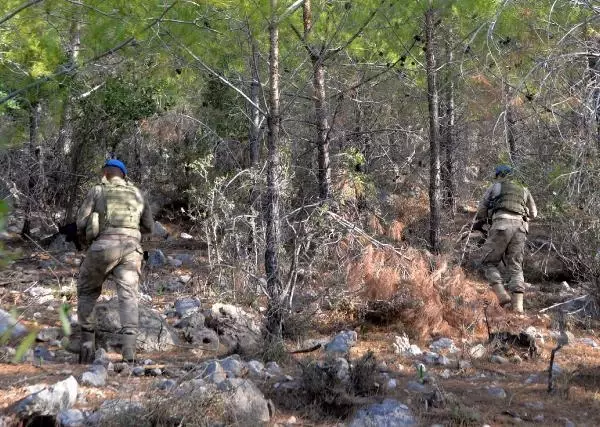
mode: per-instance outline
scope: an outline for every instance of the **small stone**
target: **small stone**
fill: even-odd
[[[200,301],[196,298],[181,298],[175,301],[174,306],[175,310],[180,317],[186,317],[186,316],[199,311],[201,305]]]
[[[283,372],[279,365],[276,362],[272,361],[266,364],[265,369],[267,374],[274,377],[277,376],[282,376]]]
[[[504,357],[497,355],[492,355],[490,359],[490,362],[500,364],[505,364],[509,363],[509,360]]]
[[[597,342],[590,338],[581,338],[579,341],[583,344],[587,345],[593,348],[598,348],[599,346]]]
[[[448,369],[446,369],[440,373],[440,376],[445,379],[446,379],[450,378],[451,374],[450,370]]]
[[[183,283],[184,284],[188,283],[192,278],[192,275],[188,274],[183,274],[178,277],[179,282]]]
[[[248,362],[247,361],[246,365],[250,378],[263,378],[265,373],[264,371],[265,369],[264,365],[259,361],[255,360],[252,360]]]
[[[155,376],[153,377],[161,376],[162,374],[162,370],[159,368],[155,368],[148,371],[148,373],[149,376]]]
[[[96,365],[102,365],[106,367],[110,362],[110,360],[107,353],[103,348],[99,348],[95,353],[95,356],[93,364]]]
[[[560,374],[562,372],[562,368],[555,362],[556,363],[553,363],[552,369],[553,373],[558,374]]]
[[[148,261],[147,261],[150,266],[155,267],[159,267],[163,266],[167,263],[167,259],[163,252],[159,249],[156,249],[149,251]]]
[[[291,416],[286,420],[286,424],[289,425],[293,425],[297,423],[297,420],[295,416]]]
[[[177,387],[177,382],[171,379],[165,379],[157,384],[157,388],[160,390],[166,391],[170,391],[175,388]]]
[[[526,380],[525,379],[525,384],[527,384],[527,385],[536,383],[540,382],[540,378],[538,374],[530,374]]]
[[[153,360],[149,359],[145,359],[142,364],[145,366],[155,365],[153,364],[155,364]]]
[[[422,354],[422,352],[418,346],[410,344],[408,336],[405,333],[401,336],[395,336],[395,341],[393,344],[394,352],[401,355],[408,356],[417,356]]]
[[[180,238],[186,240],[191,240],[194,238],[190,234],[183,232],[181,233],[180,234]]]
[[[57,340],[61,337],[63,331],[59,328],[53,327],[49,327],[51,328],[45,328],[41,330],[40,331],[36,337],[37,340],[43,342],[47,342]]]
[[[145,375],[145,369],[142,367],[134,367],[132,371],[133,376],[140,377]]]
[[[54,415],[63,410],[70,409],[75,403],[77,399],[78,389],[78,384],[75,377],[71,376],[65,380],[48,387],[43,386],[14,405],[14,411],[21,416],[42,415]]]
[[[168,231],[160,222],[156,221],[155,220],[153,227],[152,234],[158,237],[165,238],[167,238],[169,235]]]
[[[470,361],[465,359],[461,360],[459,360],[458,365],[459,369],[468,369],[472,367],[472,365]]]
[[[506,393],[504,389],[500,387],[493,386],[487,388],[488,394],[489,394],[494,397],[502,399],[506,398]]]
[[[406,388],[408,391],[415,392],[426,392],[427,390],[426,386],[418,382],[414,381],[409,381],[407,384]]]
[[[486,347],[482,344],[478,344],[470,349],[470,356],[474,359],[479,359],[484,357],[487,352],[487,351]]]
[[[564,417],[560,418],[559,417],[559,421],[563,422],[564,427],[575,427],[575,424],[571,421],[568,419]]]
[[[417,426],[418,422],[409,407],[393,399],[385,399],[382,403],[372,404],[366,407],[359,409],[350,423],[348,427],[363,427],[367,426],[378,427],[400,427]]]
[[[435,364],[437,361],[439,357],[440,356],[436,353],[432,352],[425,352],[424,361],[426,364],[431,365]]]
[[[533,419],[534,422],[538,422],[540,423],[544,422],[544,415],[542,414],[538,414],[540,415],[535,416]]]
[[[36,360],[40,360],[51,361],[55,359],[55,353],[42,346],[36,346],[33,352],[33,356]]]
[[[329,353],[340,353],[344,354],[349,352],[350,348],[355,346],[358,339],[358,334],[354,331],[343,331],[336,335],[329,343],[325,345],[325,351]]]
[[[90,371],[82,373],[82,384],[91,385],[91,386],[100,387],[105,385],[107,377],[107,372],[106,368],[102,365],[92,365],[92,369]]]
[[[244,364],[237,358],[233,357],[229,357],[220,361],[222,367],[228,377],[241,377],[245,374],[246,368]]]
[[[514,355],[510,357],[510,362],[514,364],[521,364],[522,362],[522,358],[518,355]]]
[[[392,390],[397,388],[397,380],[392,378],[388,380],[386,384],[386,389],[388,390]]]
[[[82,411],[78,409],[68,409],[58,413],[57,418],[58,422],[61,427],[81,427],[84,425],[85,417]]]
[[[182,265],[190,266],[194,265],[195,261],[195,260],[194,256],[186,253],[175,254],[174,258],[182,262]]]
[[[526,402],[525,405],[528,408],[539,410],[543,410],[544,408],[544,403],[540,401],[536,401],[534,402]]]
[[[429,346],[431,350],[438,353],[442,350],[446,350],[452,353],[458,352],[459,350],[455,345],[452,339],[448,338],[440,338],[436,340]]]
[[[169,265],[176,268],[180,267],[184,264],[183,263],[181,260],[170,257],[169,256],[168,261]]]
[[[442,355],[438,357],[436,361],[436,364],[442,366],[448,366],[452,363],[450,359],[447,357],[443,355]]]

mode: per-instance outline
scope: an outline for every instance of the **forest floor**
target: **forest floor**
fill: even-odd
[[[415,364],[421,359],[395,354],[393,346],[395,337],[403,333],[403,326],[394,323],[383,326],[360,323],[335,311],[322,311],[307,332],[305,339],[326,339],[345,329],[358,331],[358,342],[350,351],[350,359],[357,359],[372,350],[387,379],[396,379],[396,387],[381,387],[371,400],[387,397],[396,398],[410,407],[421,425],[565,425],[600,426],[600,338],[590,324],[584,329],[581,324],[569,327],[575,337],[556,354],[557,373],[553,392],[548,394],[548,371],[551,350],[556,346],[557,331],[552,316],[538,312],[555,301],[559,283],[534,283],[526,294],[526,315],[520,316],[498,308],[489,316],[491,330],[517,333],[531,326],[535,327],[541,337],[539,357],[529,359],[526,349],[515,347],[505,353],[508,363],[492,363],[489,357],[473,359],[468,352],[479,343],[486,344],[488,340],[485,332],[473,332],[449,336],[458,348],[458,359],[469,361],[468,365],[427,366],[428,374],[435,377],[437,386],[448,403],[439,408],[426,407],[421,398],[410,386],[417,378]],[[15,309],[24,325],[35,328],[60,327],[58,309],[61,303],[60,297],[40,304],[26,291],[34,286],[45,286],[56,290],[66,287],[73,288],[78,272],[78,265],[83,254],[50,253],[28,243],[15,241],[9,245],[16,257],[10,267],[0,272],[0,306],[7,311]],[[0,364],[0,413],[7,411],[15,402],[30,393],[27,387],[41,383],[51,384],[72,375],[79,379],[86,368],[77,364],[77,355],[54,361],[34,361],[12,364],[5,360]],[[187,274],[193,277],[189,285],[173,292],[153,287],[142,287],[151,299],[145,303],[163,313],[181,296],[195,296],[201,299],[203,306],[219,301],[220,295],[210,294],[202,284],[207,273],[204,248],[190,246],[189,242],[154,243],[168,256],[183,250],[193,254],[201,262],[194,267],[168,267],[144,272],[145,283],[166,281],[170,277]],[[151,386],[157,379],[152,377],[110,376],[105,387],[80,387],[85,399],[75,407],[96,408],[105,400],[117,398],[144,400],[156,393]],[[333,426],[345,422],[333,416],[316,415],[313,407],[295,408],[293,402],[283,405],[270,384],[257,384],[275,403],[276,411],[271,425]],[[167,367],[181,367],[186,362],[196,362],[223,356],[225,352],[182,349],[167,352],[140,354],[139,357]],[[323,349],[313,353],[294,355],[280,362],[285,373],[293,377],[300,376],[298,360],[322,357]],[[289,350],[296,350],[302,343],[290,340],[286,343]],[[77,297],[72,294],[61,297],[74,307]],[[504,397],[488,391],[490,387],[504,389]],[[119,354],[109,353],[112,362],[119,362]],[[115,288],[108,284],[104,293],[113,293]],[[416,342],[424,350],[429,342]],[[483,293],[487,284],[478,281]]]

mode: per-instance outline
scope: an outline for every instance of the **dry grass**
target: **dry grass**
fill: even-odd
[[[450,268],[447,259],[440,257],[428,257],[419,251],[413,250],[407,252],[407,257],[412,260],[408,267],[406,260],[392,251],[382,250],[369,246],[364,252],[361,258],[348,266],[348,284],[351,290],[359,291],[366,302],[363,307],[366,319],[379,323],[401,322],[413,337],[424,340],[431,336],[452,335],[467,331],[480,333],[484,328],[483,315],[484,300],[495,301],[487,287],[467,279],[460,267]]]
[[[365,402],[367,397],[373,395],[376,391],[374,379],[377,372],[377,361],[372,351],[367,353],[350,364],[349,378],[340,378],[336,360],[330,360],[324,363],[320,362],[310,361],[302,365],[302,387],[303,405],[309,405],[317,410],[313,415],[318,418],[325,417],[345,417],[358,405]]]

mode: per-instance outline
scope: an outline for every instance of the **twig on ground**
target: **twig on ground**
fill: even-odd
[[[589,297],[589,295],[588,294],[578,297],[559,303],[553,305],[540,310],[539,309],[539,313],[542,313],[549,310],[560,306],[571,302],[581,300]]]
[[[560,350],[563,346],[562,344],[558,344],[551,352],[551,356],[549,365],[548,384],[548,393],[549,393],[553,392],[554,388],[554,381],[553,374],[554,372],[553,368],[554,364],[554,360],[556,352]]]

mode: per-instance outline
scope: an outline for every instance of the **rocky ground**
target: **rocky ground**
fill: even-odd
[[[260,319],[265,303],[259,296],[249,304],[238,296],[220,293],[208,286],[205,249],[189,235],[177,233],[177,239],[159,239],[150,243],[150,257],[144,269],[140,336],[138,340],[139,362],[131,365],[120,363],[116,332],[120,329],[114,286],[109,282],[96,312],[103,349],[98,350],[93,366],[77,365],[77,336],[68,330],[76,331],[77,318],[72,309],[76,301],[75,283],[82,256],[60,240],[46,250],[17,240],[7,243],[15,252],[11,265],[0,273],[0,333],[3,337],[0,353],[0,410],[4,415],[0,425],[201,425],[349,425],[353,426],[466,425],[600,425],[600,342],[590,321],[572,322],[561,328],[551,310],[539,312],[554,303],[579,298],[580,292],[564,283],[536,283],[526,292],[527,315],[521,317],[490,306],[488,321],[493,339],[466,324],[461,333],[413,343],[401,324],[381,326],[359,323],[317,300],[310,304],[310,327],[303,336],[286,342],[286,350],[264,348]],[[19,361],[13,360],[28,331],[36,331],[36,340]],[[550,354],[559,343],[564,345],[554,357],[552,392],[548,392]],[[568,304],[571,311],[585,312],[584,298]],[[315,351],[291,354],[301,348]]]

